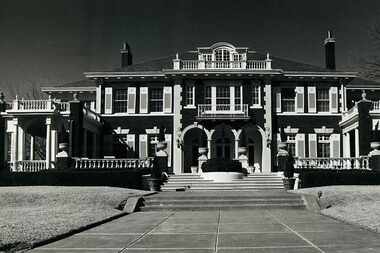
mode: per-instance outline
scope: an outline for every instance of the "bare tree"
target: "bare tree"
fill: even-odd
[[[364,61],[363,76],[369,79],[377,80],[380,81],[380,22],[377,22],[371,26],[369,30],[369,38],[372,46],[371,55],[367,56],[365,60]]]

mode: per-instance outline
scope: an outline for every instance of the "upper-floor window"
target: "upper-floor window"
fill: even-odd
[[[294,88],[284,88],[282,89],[281,90],[281,106],[283,111],[286,112],[295,112],[295,96],[296,96]]]
[[[317,112],[329,112],[330,108],[329,107],[329,89],[327,88],[317,88]]]
[[[219,105],[229,105],[230,103],[230,87],[228,86],[217,86],[216,89],[216,104]]]
[[[128,90],[126,89],[118,89],[114,91],[114,95],[113,104],[114,112],[117,113],[123,112],[127,112],[128,102]]]
[[[153,87],[149,89],[149,111],[152,112],[163,112],[163,88],[161,87]]]
[[[330,139],[329,135],[323,134],[318,134],[317,139],[317,156],[320,157],[330,157]]]
[[[185,100],[186,106],[194,106],[195,104],[195,100],[194,102],[195,98],[194,89],[195,89],[194,85],[188,85],[187,87],[186,85],[185,94]]]
[[[252,105],[260,105],[260,86],[258,85],[253,85],[252,88],[252,95],[251,93],[252,101]]]
[[[218,49],[216,50],[215,51],[215,61],[230,61],[230,54],[229,50],[225,49]]]

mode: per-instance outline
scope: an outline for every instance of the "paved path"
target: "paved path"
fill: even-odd
[[[380,252],[380,234],[373,233],[354,226],[344,224],[332,219],[304,210],[255,210],[233,211],[233,210],[217,211],[153,212],[147,212],[135,213],[67,238],[33,250],[32,253],[66,252],[78,253],[91,252],[102,252],[106,253],[115,252],[141,253],[145,252],[160,253],[166,252],[207,253],[211,252],[228,253],[244,253],[248,252],[267,253],[306,253],[323,252],[368,253]]]

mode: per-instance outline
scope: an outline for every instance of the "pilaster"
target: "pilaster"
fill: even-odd
[[[263,145],[263,149],[262,166],[262,172],[265,173],[271,173],[273,164],[272,163],[272,159],[271,142],[273,129],[272,124],[272,88],[271,81],[270,79],[266,79],[264,85],[264,102],[265,100],[264,109],[264,120],[265,118],[264,129],[265,133],[262,137],[266,141],[262,141],[267,145]]]
[[[175,80],[174,84],[173,93],[173,114],[174,112],[173,121],[173,137],[177,139],[177,140],[173,145],[173,150],[172,152],[173,156],[173,160],[172,169],[174,174],[179,174],[183,171],[182,158],[182,150],[180,141],[180,137],[182,128],[182,122],[181,124],[182,118],[181,110],[182,108],[182,95],[181,97],[182,89],[182,80]]]

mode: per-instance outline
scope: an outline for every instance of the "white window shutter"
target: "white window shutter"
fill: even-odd
[[[112,93],[112,87],[106,87],[105,90],[105,114],[112,114],[112,104],[113,106],[112,98],[113,94]]]
[[[128,87],[128,94],[127,109],[127,113],[135,113],[136,97],[136,87]]]
[[[336,158],[340,157],[340,134],[331,134],[330,137],[330,157]]]
[[[127,137],[127,144],[130,149],[134,151],[136,150],[135,147],[135,135],[133,134],[128,134]]]
[[[140,113],[148,113],[148,87],[140,87]]]
[[[311,113],[316,113],[316,87],[314,86],[310,87],[308,87],[308,112]]]
[[[296,134],[296,156],[300,158],[304,158],[305,156],[305,134]]]
[[[164,99],[163,97],[164,103],[164,112],[167,113],[171,113],[172,111],[172,87],[167,87],[169,86],[165,87],[164,88]]]
[[[308,135],[309,147],[309,157],[312,158],[316,158],[317,156],[317,135],[315,134],[310,134]]]
[[[295,98],[296,103],[295,107],[297,112],[303,113],[304,111],[304,87],[296,87],[295,92],[296,90],[296,100]]]
[[[335,113],[339,112],[338,111],[338,88],[336,87],[330,87],[329,93],[330,111],[330,112]]]
[[[172,142],[172,135],[170,134],[165,134],[165,141],[167,144],[167,146],[166,151],[168,155],[167,159],[168,157],[168,167],[171,167],[171,158]]]
[[[147,158],[148,152],[148,136],[145,134],[140,134],[139,137],[139,158],[142,159]]]
[[[276,112],[280,112],[282,111],[281,108],[281,89],[276,89]]]

